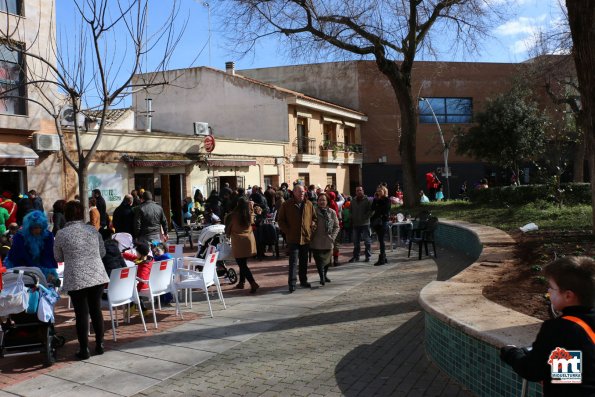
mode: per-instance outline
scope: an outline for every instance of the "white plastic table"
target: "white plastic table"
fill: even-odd
[[[394,249],[393,244],[393,226],[396,226],[397,232],[397,248],[400,243],[401,238],[400,237],[400,229],[402,229],[398,226],[407,225],[411,225],[414,223],[410,220],[403,220],[405,221],[389,222],[389,238],[391,251],[395,250]]]

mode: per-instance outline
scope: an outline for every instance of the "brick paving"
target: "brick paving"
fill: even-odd
[[[237,346],[140,393],[140,396],[182,395],[209,396],[466,396],[472,395],[443,374],[426,358],[423,346],[423,315],[417,302],[418,291],[426,284],[436,278],[436,263],[431,260],[404,260],[402,252],[395,264],[396,257],[391,254],[393,262],[382,272],[300,316],[283,322]],[[438,263],[446,275],[456,273],[464,259],[452,254],[439,251],[441,259]],[[291,295],[286,295],[284,299],[301,299],[316,294],[318,290],[299,290]]]
[[[450,277],[467,264],[466,259],[446,251],[439,250],[439,259],[407,259],[405,251],[389,252],[389,265],[376,268],[365,263],[345,265],[330,270],[331,284],[309,290],[299,289],[293,294],[287,294],[287,257],[249,263],[262,289],[255,296],[226,285],[224,289],[229,310],[224,310],[214,301],[215,318],[205,317],[205,302],[197,302],[192,310],[185,308],[183,321],[173,315],[171,309],[162,312],[159,332],[146,335],[136,326],[121,327],[119,331],[128,333],[116,343],[110,343],[106,354],[81,363],[68,361],[72,348],[60,352],[62,359],[58,366],[41,370],[25,364],[12,368],[4,361],[0,371],[13,379],[0,382],[0,396],[9,395],[120,395],[159,396],[193,395],[198,396],[353,396],[357,395],[400,396],[470,396],[426,359],[423,347],[423,317],[417,299],[420,289],[434,279]],[[349,246],[342,247],[342,263],[349,258]],[[310,282],[317,279],[314,267],[310,266]]]

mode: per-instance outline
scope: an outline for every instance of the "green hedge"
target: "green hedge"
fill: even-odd
[[[540,200],[551,202],[558,202],[554,195],[554,191],[552,185],[522,185],[520,186],[492,187],[482,190],[472,190],[468,192],[469,198],[472,202],[486,204],[502,204],[519,205],[526,204]],[[563,204],[591,204],[591,188],[589,183],[567,183],[562,185],[563,192],[562,195]]]

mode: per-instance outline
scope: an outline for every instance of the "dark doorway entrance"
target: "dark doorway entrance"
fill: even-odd
[[[169,175],[165,174],[161,176],[161,203],[169,224],[173,220],[178,225],[182,225],[182,204],[183,198],[182,174],[173,174]]]
[[[14,199],[18,200],[18,193],[25,193],[27,189],[26,182],[26,168],[10,167],[2,167],[0,170],[0,193],[7,191],[12,193]]]
[[[151,172],[151,174],[134,174],[134,187],[140,195],[140,189],[151,192],[155,197],[156,193],[154,187],[154,176]]]

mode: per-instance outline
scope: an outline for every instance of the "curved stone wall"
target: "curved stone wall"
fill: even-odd
[[[482,293],[483,287],[495,280],[497,267],[514,257],[513,249],[514,241],[506,232],[490,227],[462,222],[441,221],[436,233],[437,245],[463,252],[474,262],[466,269],[446,281],[436,281],[429,284],[421,291],[419,300],[425,312],[425,340],[427,354],[441,369],[479,396],[517,396],[521,394],[522,380],[508,366],[502,363],[499,357],[499,347],[508,344],[527,346],[531,344],[541,324],[540,320],[517,312],[497,304],[484,297]],[[528,396],[541,396],[541,385],[530,383]]]

